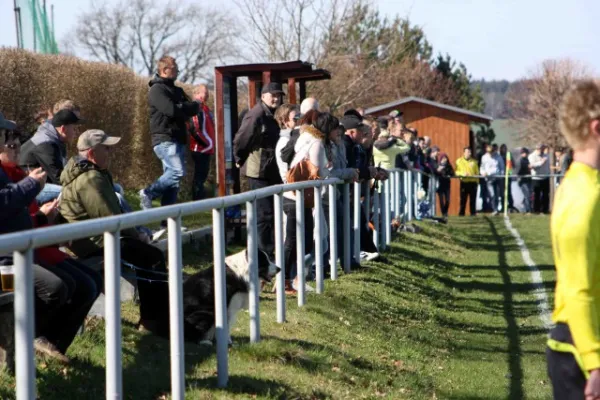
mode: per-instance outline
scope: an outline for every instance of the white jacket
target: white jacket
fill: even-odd
[[[535,177],[537,175],[550,175],[550,162],[547,156],[543,154],[539,154],[535,151],[529,155],[529,161],[532,168],[531,172],[534,176],[532,179],[537,180],[545,179],[541,177]]]
[[[501,156],[497,153],[486,153],[482,158],[481,162],[480,171],[483,174],[487,176],[499,176],[504,175],[504,170],[505,168],[504,161]]]
[[[281,151],[286,145],[289,141],[291,136],[291,129],[282,129],[280,132],[280,137],[276,145],[275,150],[275,155],[278,168],[283,183],[287,183],[286,181],[286,177],[289,167],[287,163],[282,160],[281,155]]]

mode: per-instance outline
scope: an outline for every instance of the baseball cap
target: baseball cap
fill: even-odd
[[[261,94],[269,93],[273,94],[277,93],[282,94],[284,94],[281,84],[276,82],[270,82],[262,87]]]
[[[0,112],[0,129],[14,130],[17,126],[14,122],[9,120],[4,117],[3,113]]]
[[[392,118],[397,118],[403,115],[403,112],[402,112],[398,110],[394,110],[390,112],[389,115]]]
[[[80,151],[91,149],[99,145],[111,146],[116,144],[122,139],[119,137],[108,136],[104,131],[97,129],[92,129],[84,132],[79,136],[77,144],[77,149]]]
[[[341,124],[344,126],[345,130],[354,129],[362,129],[360,128],[366,127],[359,118],[354,115],[344,115],[341,120]]]
[[[67,125],[79,124],[84,121],[78,117],[73,111],[65,109],[59,111],[53,116],[52,121],[52,126],[57,127]]]

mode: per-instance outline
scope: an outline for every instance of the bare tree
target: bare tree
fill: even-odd
[[[527,144],[544,143],[554,148],[566,145],[559,130],[558,119],[559,106],[566,91],[574,84],[582,79],[589,78],[592,74],[589,68],[582,64],[569,59],[547,60],[541,64],[524,79],[511,85],[506,97],[511,123],[520,139]]]
[[[125,65],[142,74],[151,75],[156,72],[156,61],[165,53],[177,58],[180,69],[180,81],[191,83],[202,78],[210,80],[212,73],[207,67],[224,62],[237,54],[234,41],[236,25],[232,19],[225,11],[203,8],[195,4],[177,3],[171,0],[167,4],[148,0],[134,0],[114,5],[103,3],[94,6],[91,10],[80,15],[75,30],[69,34],[68,42],[72,48],[81,50],[96,60]]]

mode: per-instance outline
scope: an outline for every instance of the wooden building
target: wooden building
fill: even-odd
[[[437,145],[444,153],[448,154],[452,166],[456,168],[456,160],[462,156],[464,147],[471,146],[475,155],[475,141],[470,127],[472,123],[489,125],[493,119],[489,116],[471,111],[416,97],[409,97],[364,110],[366,115],[379,116],[386,115],[395,110],[403,112],[404,122],[408,127],[417,129],[419,137],[428,136],[432,139],[432,145]],[[451,189],[451,198],[449,215],[458,215],[459,209],[459,181],[453,178]]]

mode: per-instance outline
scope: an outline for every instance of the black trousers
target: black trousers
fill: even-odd
[[[552,383],[553,389],[553,396],[555,400],[581,400],[585,398],[584,393],[586,382],[585,377],[574,357],[571,353],[558,352],[547,348],[546,351],[548,375]],[[550,333],[550,337],[560,342],[573,344],[571,334],[567,325],[559,323]]]
[[[205,198],[205,192],[204,185],[208,176],[210,168],[210,163],[211,155],[195,152],[191,153],[194,164],[194,168],[193,185],[192,190],[193,200],[201,200]]]
[[[470,215],[476,215],[476,206],[477,194],[478,182],[465,182],[461,181],[460,186],[460,206],[459,215],[464,217],[467,202],[467,198],[469,201],[470,211]]]
[[[101,292],[103,283],[102,278],[98,273],[72,259],[68,259],[56,265],[42,265],[35,270],[34,277],[36,300],[36,324],[38,337],[44,337],[58,348],[60,352],[65,353],[71,344],[95,301]]]
[[[297,265],[297,256],[296,211],[296,202],[290,199],[284,198],[283,209],[286,215],[286,236],[284,246],[284,251],[285,273],[286,280],[294,279],[299,270],[303,270],[304,265],[300,266]],[[305,208],[304,213],[305,214],[304,227],[305,255],[309,253],[313,250],[314,233],[313,235],[314,225],[312,214],[312,208]]]
[[[440,186],[437,191],[439,199],[441,211],[443,216],[447,216],[450,203],[450,185],[448,182],[448,185]]]
[[[550,178],[544,178],[537,180],[533,179],[532,182],[534,200],[533,203],[534,212],[539,213],[549,213],[549,205],[550,183]]]
[[[258,247],[272,258],[274,251],[274,201],[272,196],[256,200],[257,212]],[[266,180],[252,178],[248,178],[249,185],[251,190],[272,186],[273,184]]]

